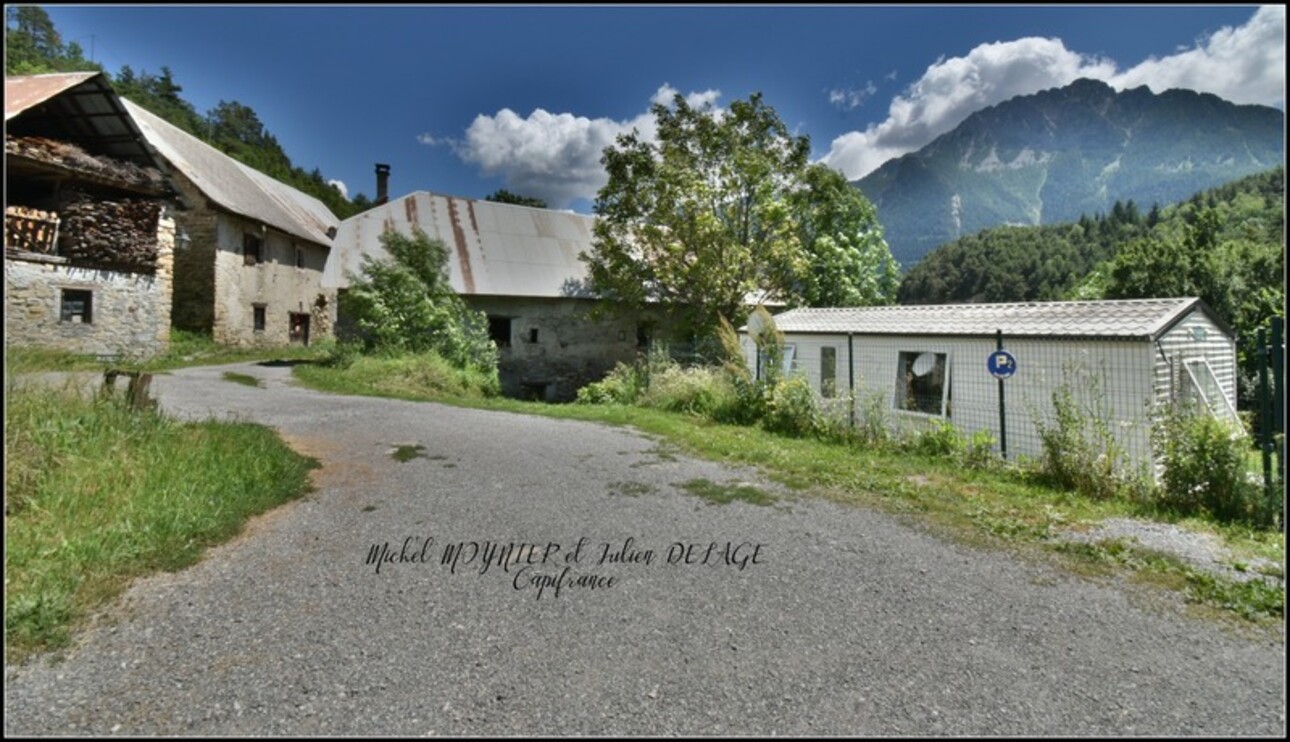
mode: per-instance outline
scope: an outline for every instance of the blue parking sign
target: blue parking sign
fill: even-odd
[[[1017,367],[1017,362],[1014,356],[1010,353],[1004,350],[997,350],[990,353],[987,364],[990,374],[1000,379],[1006,379],[1011,377],[1016,373]]]

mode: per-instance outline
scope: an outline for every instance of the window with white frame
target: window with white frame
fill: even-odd
[[[948,357],[946,353],[911,351],[901,351],[898,356],[893,405],[895,409],[939,416],[949,417],[950,390]]]
[[[785,344],[782,349],[783,354],[780,372],[782,378],[788,378],[791,374],[795,367],[795,354],[796,346],[793,344]],[[759,350],[758,357],[759,379],[767,379],[769,356]]]
[[[1183,361],[1183,389],[1184,399],[1198,404],[1206,409],[1217,418],[1234,423],[1240,423],[1236,412],[1223,390],[1207,360],[1202,358]]]

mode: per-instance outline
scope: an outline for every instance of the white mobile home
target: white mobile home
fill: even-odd
[[[1105,420],[1135,469],[1151,461],[1151,420],[1165,402],[1183,398],[1199,400],[1217,415],[1234,418],[1236,355],[1233,330],[1197,298],[1110,301],[795,309],[774,318],[785,338],[785,370],[804,376],[830,407],[859,416],[865,408],[880,408],[898,425],[914,429],[929,422],[946,420],[968,435],[983,429],[1000,439],[1000,384],[987,365],[997,349],[997,333],[1002,330],[1003,348],[1016,359],[1015,374],[1003,381],[1008,456],[1038,456],[1043,452],[1035,420],[1053,424],[1053,394],[1065,384],[1082,408]],[[745,328],[740,339],[751,369],[760,365],[756,346]]]

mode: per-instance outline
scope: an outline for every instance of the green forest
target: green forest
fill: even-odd
[[[84,56],[84,49],[75,42],[64,43],[48,14],[39,6],[7,6],[6,11],[6,76],[61,72],[100,71],[107,75],[115,92],[243,163],[320,200],[341,220],[367,209],[371,201],[360,192],[351,201],[329,183],[318,168],[308,170],[294,165],[274,136],[266,129],[252,108],[236,101],[223,101],[203,115],[181,96],[183,89],[168,67],[163,66],[158,74],[122,66],[115,75]]]

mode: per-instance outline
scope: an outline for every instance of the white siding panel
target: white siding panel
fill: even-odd
[[[1150,407],[1153,391],[1150,346],[1144,341],[1102,341],[1005,338],[1004,347],[1018,359],[1018,373],[1004,382],[1009,457],[1039,457],[1043,453],[1036,420],[1050,426],[1054,422],[1053,395],[1064,382],[1082,409],[1107,417],[1109,429],[1136,469],[1150,458]],[[998,381],[988,373],[987,358],[997,345],[993,338],[963,338],[855,336],[854,341],[858,409],[863,410],[865,401],[876,395],[898,427],[916,431],[938,417],[894,409],[898,357],[901,352],[931,352],[948,354],[951,403],[948,419],[966,435],[985,429],[998,441],[1000,435]]]

